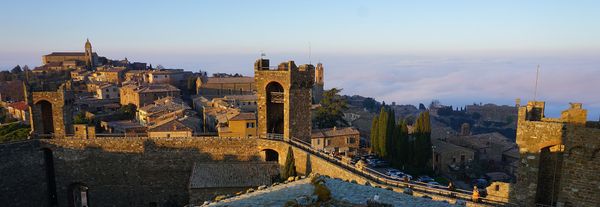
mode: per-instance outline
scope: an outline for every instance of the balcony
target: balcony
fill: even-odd
[[[277,103],[279,104],[284,103],[284,92],[270,92],[270,102],[273,103]]]

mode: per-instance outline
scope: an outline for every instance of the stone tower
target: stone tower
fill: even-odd
[[[26,101],[30,108],[30,117],[33,137],[41,138],[62,137],[69,134],[72,134],[72,117],[73,109],[72,105],[74,101],[72,92],[68,91],[65,84],[61,84],[55,91],[51,87],[45,88],[43,87],[25,86]]]
[[[297,67],[293,61],[282,62],[275,68],[269,68],[269,59],[258,59],[254,64],[255,79],[258,101],[258,128],[260,136],[267,136],[267,134],[281,134],[285,139],[294,138],[309,141],[311,134],[311,92],[314,82],[315,69],[313,65],[307,64]]]
[[[92,46],[88,39],[86,39],[85,48],[85,53],[86,67],[87,65],[90,69],[93,65],[94,67],[94,62],[93,55]]]
[[[518,110],[517,143],[520,154],[516,176],[517,181],[511,193],[511,200],[522,206],[535,206],[539,204],[551,206],[594,206],[600,203],[600,193],[598,186],[600,179],[597,173],[600,169],[600,138],[600,129],[588,126],[587,119],[587,112],[580,103],[572,103],[570,108],[562,112],[560,118],[548,118],[544,116],[545,102],[533,101],[524,106],[520,106]]]
[[[316,67],[315,74],[315,83],[313,87],[313,103],[320,103],[321,100],[323,95],[324,89],[324,68],[322,64],[323,63],[318,63]]]

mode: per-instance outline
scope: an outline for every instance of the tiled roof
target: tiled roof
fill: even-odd
[[[352,134],[358,135],[359,131],[353,127],[349,127],[339,128],[333,127],[335,128],[321,129],[316,129],[312,131],[312,135],[311,138],[321,138],[338,136],[349,135],[354,135]]]
[[[191,128],[186,125],[180,121],[176,119],[174,119],[172,120],[155,126],[147,130],[150,132],[164,132],[183,131],[193,131],[195,130]]]
[[[206,80],[208,84],[213,83],[254,83],[254,78],[252,77],[210,77]]]
[[[230,121],[241,120],[254,120],[256,119],[256,115],[253,113],[239,113],[239,114],[231,118]]]
[[[279,167],[277,163],[263,162],[236,162],[234,163],[222,162],[220,163],[195,163],[190,178],[189,185],[191,189],[202,188],[212,188],[219,187],[217,188],[232,187],[253,187],[270,184],[273,176],[279,173]]]
[[[85,52],[52,52],[51,54],[45,55],[48,56],[85,56]],[[95,51],[93,54],[94,55],[96,55]]]
[[[23,111],[28,109],[28,104],[24,101],[18,101],[20,102],[16,102],[9,104],[10,107]]]
[[[170,112],[180,110],[185,110],[192,109],[184,103],[181,99],[168,96],[164,98],[156,100],[153,104],[146,105],[140,108],[139,110],[148,113],[154,113],[163,111],[168,112]]]
[[[162,92],[179,92],[180,90],[176,87],[169,84],[150,84],[142,85],[128,84],[130,85],[125,85],[121,87],[124,88],[130,88],[139,93]]]

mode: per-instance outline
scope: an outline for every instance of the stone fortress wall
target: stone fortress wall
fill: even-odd
[[[294,154],[296,167],[299,174],[303,176],[312,172],[344,180],[354,180],[362,184],[370,180],[305,150],[280,141],[252,138],[219,138],[193,137],[191,138],[107,138],[85,139],[40,139],[8,144],[0,145],[0,170],[3,180],[0,185],[0,203],[10,203],[14,206],[68,206],[74,186],[81,185],[87,187],[89,205],[98,206],[147,206],[155,204],[159,206],[183,206],[195,198],[204,198],[213,197],[220,192],[232,193],[232,189],[227,187],[222,188],[197,189],[190,195],[190,179],[194,163],[240,163],[261,162],[265,160],[265,152],[271,150],[277,152],[279,165],[283,165],[290,146]],[[436,200],[445,200],[453,203],[457,199],[438,195],[415,192],[416,196],[427,195]],[[402,192],[403,188],[393,187],[395,191]]]
[[[600,148],[600,128],[590,127],[587,121],[587,112],[579,103],[572,103],[570,108],[562,112],[561,118],[550,118],[544,117],[544,110],[545,102],[529,102],[527,106],[523,106],[519,108],[517,135],[517,143],[520,149],[521,156],[517,173],[517,181],[511,193],[511,199],[523,206],[533,206],[537,204],[571,206],[597,206],[600,202],[600,166],[598,155]]]
[[[246,138],[232,139],[195,137],[197,138],[107,138],[85,139],[48,139],[32,140],[16,143],[0,145],[0,170],[3,180],[0,189],[0,203],[14,203],[14,206],[50,206],[48,186],[51,174],[46,174],[46,167],[48,160],[44,160],[44,151],[50,152],[53,164],[56,194],[56,203],[60,206],[67,206],[72,186],[76,184],[82,184],[89,188],[88,192],[90,205],[97,206],[147,206],[151,203],[156,203],[160,206],[170,204],[185,205],[189,201],[188,188],[192,167],[195,162],[215,163],[222,162],[252,162],[264,160],[264,149],[277,151],[280,165],[285,164],[285,157],[290,146],[285,142],[260,139]],[[364,184],[365,180],[323,159],[312,156],[307,152],[292,146],[295,157],[297,169],[300,174],[314,172],[344,179],[356,180]]]

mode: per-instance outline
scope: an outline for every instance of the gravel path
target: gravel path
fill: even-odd
[[[372,199],[375,195],[379,195],[379,201],[396,206],[415,206],[413,207],[428,206],[439,207],[454,206],[444,202],[433,201],[429,199],[411,196],[406,194],[391,191],[386,189],[376,188],[368,186],[350,183],[334,179],[327,179],[326,185],[332,192],[333,199],[344,201],[355,204],[361,204],[366,205],[367,199]]]
[[[444,202],[434,201],[430,199],[416,197],[384,189],[350,183],[334,179],[326,179],[325,185],[331,190],[332,196],[335,200],[344,201],[344,203],[350,203],[357,204],[361,206],[366,206],[367,199],[372,198],[377,194],[381,202],[392,204],[395,206],[412,207],[428,206],[441,207],[454,206]],[[314,187],[310,182],[310,178],[308,178],[286,184],[279,185],[262,190],[230,198],[217,203],[212,203],[208,206],[229,206],[233,207],[260,206],[274,206],[281,207],[288,201],[304,195],[309,196],[313,194]]]

